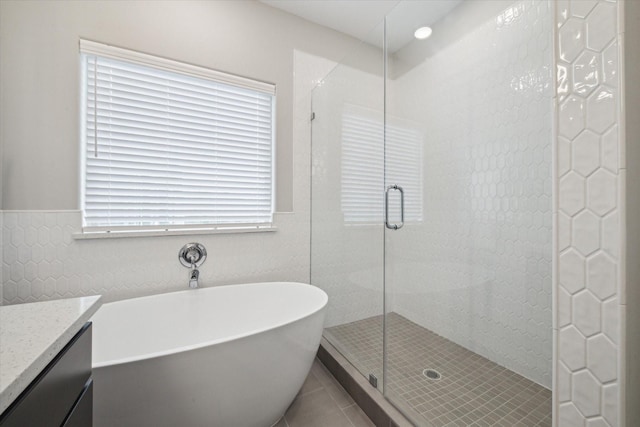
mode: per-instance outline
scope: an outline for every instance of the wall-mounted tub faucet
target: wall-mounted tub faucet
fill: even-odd
[[[207,253],[205,247],[199,243],[188,243],[181,248],[178,255],[180,263],[184,266],[191,269],[189,281],[189,288],[198,288],[199,271],[198,268],[203,264],[206,259]]]
[[[191,274],[189,282],[189,287],[192,288],[197,288],[198,286],[199,271],[198,269],[194,267],[191,273]]]

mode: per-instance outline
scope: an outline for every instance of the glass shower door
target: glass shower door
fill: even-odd
[[[383,56],[381,46],[364,43],[335,68],[312,92],[312,124],[311,283],[325,290],[329,296],[324,336],[368,379],[382,388],[383,316],[383,277],[384,237],[382,221],[383,215],[383,175],[384,159],[383,142],[384,118]]]
[[[420,426],[469,425],[551,425],[551,185],[551,108],[552,102],[551,3],[546,1],[477,2],[476,0],[441,2],[447,8],[435,9],[436,2],[403,1],[386,17],[385,184],[388,214],[385,223],[385,308],[384,395]],[[407,26],[406,16],[417,17],[416,23],[433,27],[432,38],[397,43]]]

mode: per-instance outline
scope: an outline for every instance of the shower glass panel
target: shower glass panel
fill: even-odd
[[[329,293],[329,302],[324,336],[368,379],[371,374],[378,382],[378,388],[382,389],[384,242],[383,224],[384,136],[384,62],[382,25],[370,36],[371,44],[364,43],[332,70],[314,90],[312,96],[312,125],[311,282]],[[366,328],[351,328],[363,319],[367,319]]]
[[[551,239],[552,235],[551,158],[553,82],[553,7],[549,0],[400,0],[373,35],[335,68],[312,93],[312,139],[311,282],[330,294],[325,336],[365,377],[375,376],[379,391],[418,426],[473,425],[514,425],[551,426],[552,317],[551,312]],[[429,38],[419,41],[412,36],[416,28],[427,25],[434,30]]]
[[[552,33],[552,9],[549,1],[450,1],[402,1],[386,16],[386,69],[385,188],[390,188],[389,213],[391,226],[401,220],[402,205],[398,188],[403,188],[404,220],[403,228],[385,227],[385,396],[418,425],[551,425],[551,249]],[[406,37],[408,23],[412,29],[425,25],[432,27],[432,36],[424,40]]]

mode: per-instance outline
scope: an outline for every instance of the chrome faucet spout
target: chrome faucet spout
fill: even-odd
[[[192,288],[198,288],[199,271],[195,266],[191,272],[189,283],[189,287]]]

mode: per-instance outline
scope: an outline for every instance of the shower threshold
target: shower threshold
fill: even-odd
[[[397,313],[388,313],[387,318],[387,370],[384,380],[384,394],[407,416],[419,425],[432,427],[453,426],[552,426],[550,390],[451,341],[410,321]],[[325,337],[339,349],[359,371],[382,378],[382,339],[383,315],[325,329]],[[424,372],[429,369],[436,370],[440,377],[436,380],[426,377]]]

